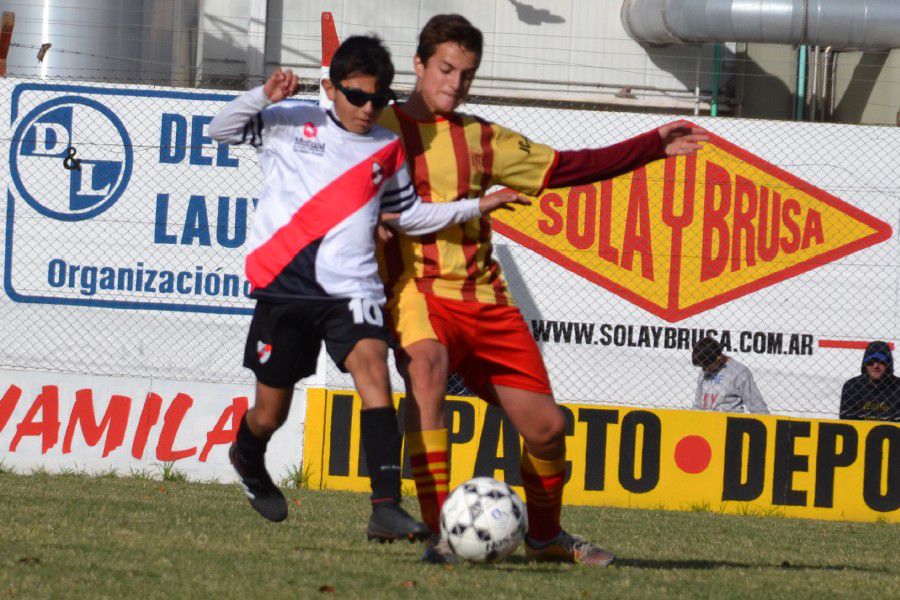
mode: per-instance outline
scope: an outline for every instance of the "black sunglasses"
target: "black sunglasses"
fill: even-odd
[[[337,82],[333,82],[334,87],[339,90],[352,105],[360,107],[371,101],[374,109],[379,110],[384,108],[391,100],[395,100],[395,95],[393,91],[389,89],[378,93],[369,93],[358,89],[346,87]]]

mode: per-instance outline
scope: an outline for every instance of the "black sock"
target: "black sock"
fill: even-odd
[[[397,422],[395,409],[390,407],[361,410],[361,439],[366,455],[366,461],[369,473],[372,491],[372,501],[391,499],[399,500],[401,485],[401,449],[402,439]]]
[[[242,460],[247,463],[254,464],[263,463],[268,442],[271,436],[263,438],[257,437],[250,429],[245,416],[241,420],[236,438],[236,443],[238,452]]]

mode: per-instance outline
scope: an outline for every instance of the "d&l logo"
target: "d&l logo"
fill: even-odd
[[[10,168],[12,181],[20,196],[39,213],[57,220],[74,221],[91,218],[109,209],[124,192],[132,171],[133,155],[130,137],[120,119],[107,107],[93,100],[77,96],[65,96],[42,103],[30,111],[19,123],[13,135],[10,156]],[[65,163],[72,167],[73,149],[77,150],[78,168],[66,168]]]

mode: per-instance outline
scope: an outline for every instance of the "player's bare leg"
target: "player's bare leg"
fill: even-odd
[[[425,524],[415,520],[400,506],[401,494],[401,437],[392,400],[387,365],[387,345],[379,339],[363,339],[358,342],[344,361],[344,365],[353,377],[355,386],[362,400],[361,423],[361,437],[366,456],[372,490],[372,514],[367,527],[368,540],[393,541],[398,539],[419,540],[428,537],[429,531]]]
[[[355,386],[361,398],[363,410],[392,407],[392,403],[389,376],[387,366],[387,345],[383,341],[375,339],[365,339],[358,341],[343,363],[353,378]]]
[[[601,566],[605,566],[614,561],[614,555],[596,545],[564,531],[560,525],[563,486],[565,482],[565,420],[562,412],[551,395],[504,386],[496,385],[492,390],[501,406],[525,442],[521,469],[529,521],[529,531],[526,540],[526,554],[534,560],[549,561],[562,561]]]
[[[406,431],[426,431],[446,428],[444,406],[449,365],[449,358],[447,348],[437,340],[425,339],[412,344],[401,353],[398,368],[405,379],[408,402],[406,417]]]
[[[525,441],[529,454],[543,460],[560,460],[565,458],[565,420],[562,412],[551,395],[499,385],[491,387],[500,405]]]
[[[449,360],[447,348],[437,340],[425,339],[410,345],[399,357],[398,368],[405,381],[407,393],[407,405],[405,426],[410,457],[422,516],[431,533],[422,560],[426,562],[442,564],[456,562],[456,557],[439,535],[439,518],[441,506],[449,491],[448,433],[446,428],[444,406]]]
[[[274,483],[266,469],[264,457],[268,442],[272,435],[286,420],[290,407],[293,392],[293,388],[276,388],[257,382],[255,404],[245,415],[238,430],[236,442],[229,448],[229,457],[251,506],[265,518],[277,522],[284,520],[287,515],[287,504],[283,495]]]
[[[249,409],[246,414],[246,420],[251,432],[256,436],[268,438],[286,421],[290,409],[293,392],[293,388],[276,388],[257,382],[256,387],[256,398],[254,406]]]

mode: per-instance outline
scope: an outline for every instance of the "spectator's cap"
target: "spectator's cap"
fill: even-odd
[[[878,361],[882,363],[887,364],[889,358],[884,354],[880,352],[876,352],[871,354],[870,354],[865,357],[865,363],[867,364]]]
[[[711,337],[705,337],[698,341],[695,345],[692,352],[692,364],[702,368],[706,368],[714,364],[718,358],[722,355],[722,346],[717,340]]]
[[[891,344],[885,341],[874,341],[867,344],[862,360],[861,371],[862,375],[868,375],[867,369],[867,365],[874,361],[879,361],[885,365],[885,372],[889,375],[893,375],[894,370],[893,365],[893,357]]]

